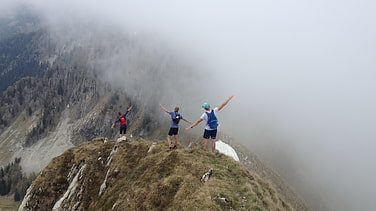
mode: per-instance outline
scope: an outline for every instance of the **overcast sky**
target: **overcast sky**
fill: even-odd
[[[70,0],[60,1],[34,0],[30,1],[50,19],[68,20],[71,16],[77,21],[88,19],[100,21],[135,32],[140,31],[154,33],[178,49],[192,52],[209,66],[211,73],[206,76],[217,79],[213,82],[202,85],[202,93],[192,93],[192,98],[209,100],[212,105],[220,104],[230,95],[236,96],[220,114],[221,129],[244,144],[278,169],[292,184],[312,203],[319,199],[330,210],[373,210],[376,206],[374,196],[376,172],[376,143],[376,61],[376,1],[368,0],[321,0],[311,1],[293,0],[279,1],[275,0],[237,1],[137,1],[108,1]],[[9,1],[3,0],[2,11],[10,7]],[[197,104],[198,113],[193,119],[199,118],[201,111]]]

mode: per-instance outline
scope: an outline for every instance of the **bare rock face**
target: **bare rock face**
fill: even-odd
[[[120,142],[110,141],[105,143],[101,140],[90,141],[68,150],[60,156],[53,159],[46,168],[42,171],[29,189],[18,211],[35,210],[181,210],[187,209],[203,210],[294,210],[270,184],[244,168],[237,162],[227,156],[220,153],[210,153],[200,148],[181,148],[165,153],[165,144],[151,142],[138,138]],[[202,173],[208,170],[202,182]]]

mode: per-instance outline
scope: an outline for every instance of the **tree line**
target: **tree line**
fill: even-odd
[[[20,165],[21,158],[15,158],[14,162],[12,162],[5,166],[0,168],[0,196],[13,195],[14,201],[18,201],[22,200],[26,193],[27,189],[31,184],[32,182],[36,177],[35,173],[33,173],[27,176],[22,172],[22,168]]]

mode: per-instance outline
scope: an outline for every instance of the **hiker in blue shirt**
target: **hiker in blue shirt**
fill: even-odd
[[[178,113],[179,109],[179,107],[175,107],[174,111],[170,111],[168,110],[160,104],[158,105],[167,113],[171,116],[171,124],[170,129],[168,133],[167,139],[169,147],[169,150],[167,151],[170,151],[177,148],[178,139],[178,135],[179,123],[180,119],[181,119],[190,124],[191,124],[191,122],[183,117],[182,115]],[[171,137],[172,136],[174,136],[174,146],[172,146]]]
[[[131,111],[133,107],[134,106],[130,106],[124,114],[123,115],[120,111],[119,113],[119,117],[116,121],[115,120],[111,126],[111,128],[114,128],[115,124],[119,122],[120,126],[120,130],[119,137],[122,137],[126,135],[127,125],[126,117],[130,110]]]
[[[233,96],[229,96],[228,99],[219,106],[213,109],[210,108],[210,104],[208,103],[203,103],[202,107],[205,111],[201,116],[195,123],[190,126],[186,128],[187,130],[192,128],[199,124],[201,121],[205,120],[206,122],[203,138],[204,138],[204,146],[207,150],[208,149],[208,145],[209,139],[211,139],[212,145],[212,152],[215,152],[216,144],[217,127],[218,127],[217,113],[233,98]]]

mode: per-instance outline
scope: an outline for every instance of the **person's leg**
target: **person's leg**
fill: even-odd
[[[208,150],[208,143],[209,139],[204,139],[204,148]]]
[[[172,147],[171,142],[171,137],[169,134],[167,137],[168,145],[168,147],[171,148]]]
[[[203,139],[204,137],[204,148],[208,150],[208,144],[210,133],[210,131],[205,129],[204,132]]]
[[[168,144],[169,149],[172,149],[171,136],[175,135],[174,134],[174,129],[173,128],[169,128],[171,129],[169,130],[167,138]]]
[[[212,144],[211,142],[212,146],[212,152],[215,152],[216,146],[216,141],[217,129],[209,131],[211,132],[210,134],[211,140]]]
[[[211,139],[212,145],[212,152],[215,152],[216,144],[216,139],[211,138],[213,139]]]
[[[175,142],[174,147],[175,149],[177,147],[178,139],[178,134],[179,128],[176,128],[175,138]]]
[[[120,135],[118,136],[122,137],[125,136],[126,132],[126,126],[120,126]]]
[[[175,140],[173,148],[176,148],[177,147],[178,139],[178,135],[174,135],[174,138]]]

